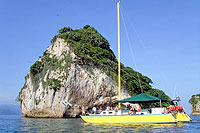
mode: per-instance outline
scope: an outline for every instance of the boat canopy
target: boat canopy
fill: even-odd
[[[117,102],[123,103],[127,102],[132,103],[137,103],[152,102],[167,101],[169,100],[165,99],[164,99],[156,97],[143,93],[140,94],[135,96],[133,96],[129,98],[124,99],[116,101]]]

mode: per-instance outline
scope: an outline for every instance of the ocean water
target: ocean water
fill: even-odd
[[[46,119],[36,118],[26,118],[20,115],[0,115],[0,133],[9,132],[62,132],[77,133],[81,132],[85,133],[110,132],[115,132],[119,133],[126,132],[124,133],[133,132],[176,132],[180,133],[184,132],[199,133],[200,131],[200,116],[191,116],[193,120],[193,121],[188,123],[170,124],[143,124],[139,125],[127,124],[124,125],[120,124],[91,124],[83,122],[81,118],[66,119],[62,118],[58,119],[44,118]]]

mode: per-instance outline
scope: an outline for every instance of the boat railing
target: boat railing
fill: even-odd
[[[155,108],[149,108],[141,109],[137,109],[137,111],[135,111],[135,114],[161,114],[170,113],[168,112],[166,107],[157,107]],[[131,110],[125,109],[122,110],[123,114],[129,114],[129,111]]]
[[[129,112],[132,112],[128,109],[114,110],[105,110],[100,112],[98,111],[95,113],[86,113],[89,115],[128,115],[133,114],[138,115],[153,114],[166,114],[171,112],[168,112],[166,107],[157,107],[155,108],[151,108],[139,109],[135,110],[131,113]]]

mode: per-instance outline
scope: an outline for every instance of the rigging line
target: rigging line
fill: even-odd
[[[117,31],[115,27],[114,28],[115,24],[115,20],[117,19],[116,12],[113,11],[112,13],[112,17],[111,22],[112,20],[111,25],[111,27],[109,24],[109,28],[110,27],[108,31],[109,31],[109,36],[110,34],[112,41],[113,39],[113,43],[110,42],[110,46],[112,44],[116,44],[117,42],[116,41]],[[115,50],[115,45],[114,45],[110,47],[114,47]],[[116,36],[112,34],[116,33]],[[116,10],[117,10],[117,9],[116,8]]]
[[[174,87],[174,90],[173,99],[177,98],[176,97],[176,84]]]
[[[116,19],[116,16],[114,10],[112,13],[111,26],[109,26],[110,28],[108,30],[111,35],[112,35],[112,33],[113,29],[117,29],[113,27],[116,25],[114,24]],[[116,33],[115,31],[114,33]]]
[[[138,43],[141,44],[142,48],[146,51],[149,51],[147,50],[148,46],[149,45],[145,45],[145,43],[143,42],[145,42],[143,38],[142,40],[142,38],[136,29],[135,25],[132,23],[129,22],[131,22],[127,14],[125,8],[124,10],[123,6],[121,6],[122,9],[120,10],[123,10],[124,15],[127,19],[127,20],[129,23],[127,24],[130,24],[130,29],[133,30],[134,34],[135,32],[135,38],[139,39],[138,40]],[[161,72],[161,75],[159,75],[163,77],[161,78],[164,80],[164,84],[166,88],[166,77],[165,79],[166,75],[166,74]],[[149,53],[147,52],[142,53],[145,54],[148,56]]]
[[[136,72],[137,77],[139,81],[139,85],[142,92],[143,94],[143,91],[140,80],[138,73],[138,72],[137,68],[136,63],[133,52],[133,48],[131,46],[130,38],[129,37],[126,26],[126,23],[125,23],[122,11],[122,9],[119,11],[121,11],[122,21],[125,28],[125,30],[128,42],[132,57],[134,65]]]
[[[129,23],[131,28],[131,30],[132,28],[135,33],[136,37],[141,45],[146,52],[147,50],[147,45],[146,47],[143,39],[142,40],[138,33],[135,27],[132,23]],[[121,7],[122,9],[120,10],[124,10],[123,12],[125,12],[125,10],[123,9],[122,5]],[[128,21],[128,18],[126,14],[127,13],[124,14],[127,18]]]

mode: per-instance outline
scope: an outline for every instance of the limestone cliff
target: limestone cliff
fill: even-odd
[[[24,115],[30,117],[75,117],[80,114],[83,109],[85,110],[94,106],[100,106],[105,105],[113,101],[111,100],[116,100],[117,90],[117,82],[112,79],[105,74],[102,70],[96,67],[89,67],[85,65],[81,66],[75,63],[71,63],[76,60],[76,55],[69,49],[69,44],[63,40],[65,39],[57,38],[53,45],[50,46],[45,53],[46,55],[40,58],[39,61],[44,61],[48,54],[48,58],[54,58],[59,62],[61,66],[54,69],[49,69],[45,72],[43,76],[35,81],[32,79],[33,77],[30,72],[28,73],[24,87],[21,92],[20,99],[21,97],[21,110]],[[130,95],[122,88],[122,97],[126,97]],[[57,80],[61,86],[57,88],[56,84]],[[38,85],[36,89],[33,82],[37,82]],[[72,59],[65,59],[67,54],[69,58]],[[47,83],[47,79],[51,83]],[[48,86],[44,84],[49,84]]]
[[[32,117],[75,117],[81,114],[81,112],[90,109],[94,106],[98,107],[108,105],[117,99],[117,60],[109,45],[108,41],[92,27],[88,26],[78,30],[73,30],[68,27],[63,28],[59,30],[59,34],[52,39],[52,45],[47,48],[42,57],[41,57],[31,66],[30,70],[25,78],[25,83],[19,94],[19,98],[22,112],[25,116]],[[123,99],[132,95],[141,93],[141,86],[143,91],[147,93],[155,96],[159,93],[168,98],[161,90],[153,89],[150,84],[152,83],[151,79],[135,71],[129,67],[125,67],[121,63],[121,69],[122,89],[121,96]]]
[[[190,98],[189,103],[191,103],[192,116],[193,115],[200,115],[200,94],[196,94],[198,95],[193,95],[191,99]]]

